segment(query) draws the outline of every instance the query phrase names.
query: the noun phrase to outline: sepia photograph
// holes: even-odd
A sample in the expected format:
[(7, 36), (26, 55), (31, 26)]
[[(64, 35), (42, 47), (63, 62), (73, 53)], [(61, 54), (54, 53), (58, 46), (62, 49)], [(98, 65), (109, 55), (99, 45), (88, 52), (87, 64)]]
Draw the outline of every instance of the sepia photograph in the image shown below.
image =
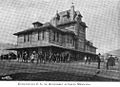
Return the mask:
[(7, 81), (5, 82), (18, 81), (50, 81), (52, 82), (57, 81), (70, 82), (68, 81), (79, 82), (119, 82), (120, 80), (120, 0), (0, 0), (0, 82)]

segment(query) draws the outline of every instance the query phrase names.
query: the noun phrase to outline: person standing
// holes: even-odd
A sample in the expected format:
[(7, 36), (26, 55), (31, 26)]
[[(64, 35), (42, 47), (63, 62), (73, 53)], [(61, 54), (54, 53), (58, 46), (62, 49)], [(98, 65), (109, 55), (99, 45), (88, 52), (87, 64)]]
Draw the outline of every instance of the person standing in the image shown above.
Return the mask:
[(89, 56), (87, 60), (89, 65), (90, 63), (91, 65), (91, 57)]
[(28, 62), (28, 55), (26, 51), (25, 54), (25, 62)]
[(19, 62), (21, 57), (20, 52), (18, 52), (17, 55), (18, 62)]
[(27, 52), (24, 52), (23, 55), (22, 62), (25, 62), (25, 53)]
[(109, 66), (115, 66), (115, 60), (113, 56), (111, 54), (110, 57), (109, 57), (106, 65), (106, 69), (109, 69)]
[(100, 52), (97, 56), (98, 68), (99, 70), (100, 68), (101, 58), (100, 60), (101, 53), (100, 55)]
[(37, 52), (35, 56), (37, 61), (36, 60), (36, 64), (38, 64), (40, 60), (39, 54), (41, 53)]
[(106, 60), (106, 68), (108, 71), (109, 67), (109, 57), (107, 57)]
[(87, 62), (87, 56), (84, 57), (85, 65)]
[(38, 52), (38, 53), (37, 57), (38, 56), (37, 60), (37, 64), (42, 61), (42, 52)]
[(34, 50), (31, 56), (31, 63), (34, 63), (35, 57), (35, 52)]
[(8, 57), (9, 63), (11, 60), (11, 56), (9, 52)]
[(43, 52), (43, 61), (42, 61), (45, 65), (46, 59), (46, 54), (47, 53)]

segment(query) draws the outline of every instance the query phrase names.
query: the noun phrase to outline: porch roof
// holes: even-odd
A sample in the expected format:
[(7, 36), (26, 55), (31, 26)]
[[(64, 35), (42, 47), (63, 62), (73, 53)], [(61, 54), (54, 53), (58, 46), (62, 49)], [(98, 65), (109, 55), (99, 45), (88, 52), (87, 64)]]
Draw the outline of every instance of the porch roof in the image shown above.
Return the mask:
[(34, 48), (32, 49), (42, 47), (42, 48), (45, 47), (54, 47), (62, 49), (67, 50), (78, 52), (84, 53), (84, 54), (97, 55), (97, 54), (89, 52), (88, 52), (77, 50), (74, 48), (70, 48), (58, 45), (52, 44), (47, 45), (49, 44), (44, 44), (40, 46), (35, 45), (23, 46), (17, 46), (13, 48), (9, 48), (6, 50), (16, 50), (29, 49)]

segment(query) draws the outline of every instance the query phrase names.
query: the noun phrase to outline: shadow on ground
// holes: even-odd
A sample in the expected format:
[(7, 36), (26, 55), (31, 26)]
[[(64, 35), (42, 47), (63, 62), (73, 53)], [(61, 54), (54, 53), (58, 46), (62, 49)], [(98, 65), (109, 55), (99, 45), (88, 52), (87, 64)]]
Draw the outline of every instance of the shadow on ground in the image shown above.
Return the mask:
[[(71, 74), (60, 72), (41, 72), (37, 73), (19, 73), (8, 75), (7, 76), (9, 76), (13, 79), (11, 80), (14, 81), (117, 81), (119, 80), (110, 79), (96, 76), (90, 75), (83, 75), (79, 76), (77, 75)], [(0, 80), (6, 81), (5, 79), (3, 79), (1, 78), (6, 76), (4, 76), (0, 76)], [(7, 81), (12, 81), (10, 80), (8, 80)]]

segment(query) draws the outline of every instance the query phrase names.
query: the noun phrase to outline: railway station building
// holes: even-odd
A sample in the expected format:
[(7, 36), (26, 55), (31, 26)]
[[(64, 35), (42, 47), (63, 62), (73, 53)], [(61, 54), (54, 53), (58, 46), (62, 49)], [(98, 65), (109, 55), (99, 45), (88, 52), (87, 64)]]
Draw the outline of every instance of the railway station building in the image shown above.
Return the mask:
[(15, 50), (22, 56), (25, 51), (27, 52), (29, 56), (31, 55), (33, 51), (40, 52), (44, 53), (47, 60), (49, 57), (52, 53), (67, 54), (69, 53), (70, 55), (70, 59), (68, 60), (82, 60), (86, 55), (92, 57), (96, 56), (96, 49), (97, 49), (94, 45), (93, 47), (93, 43), (87, 40), (86, 39), (86, 30), (87, 26), (85, 22), (82, 21), (82, 17), (83, 17), (80, 12), (81, 11), (75, 11), (75, 9), (73, 5), (69, 8), (71, 9), (60, 12), (56, 12), (56, 14), (50, 21), (43, 24), (38, 21), (37, 21), (33, 23), (33, 27), (13, 34), (17, 36), (17, 46), (13, 48), (9, 48), (12, 50)]

